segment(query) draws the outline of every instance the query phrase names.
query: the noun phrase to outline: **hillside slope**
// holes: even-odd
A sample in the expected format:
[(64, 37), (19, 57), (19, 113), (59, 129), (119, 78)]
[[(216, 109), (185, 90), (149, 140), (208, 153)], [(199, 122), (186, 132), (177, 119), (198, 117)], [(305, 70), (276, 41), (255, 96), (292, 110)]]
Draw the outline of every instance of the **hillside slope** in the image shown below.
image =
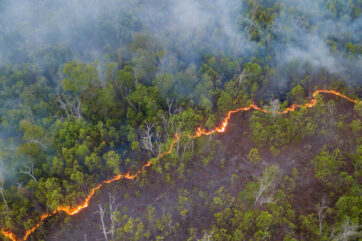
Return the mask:
[[(360, 144), (361, 128), (353, 129), (353, 123), (362, 121), (351, 104), (341, 100), (335, 103), (335, 98), (330, 98), (313, 109), (303, 109), (284, 117), (273, 117), (272, 123), (265, 123), (264, 127), (285, 128), (283, 121), (289, 120), (293, 121), (310, 118), (317, 123), (313, 132), (298, 140), (292, 138), (286, 144), (270, 150), (270, 143), (259, 143), (253, 135), (255, 120), (265, 121), (266, 115), (255, 112), (239, 113), (232, 117), (230, 124), (225, 133), (182, 142), (174, 155), (164, 157), (159, 163), (146, 171), (136, 181), (120, 181), (102, 189), (92, 202), (88, 210), (70, 219), (63, 225), (53, 225), (47, 239), (52, 240), (105, 240), (101, 223), (102, 209), (104, 213), (104, 225), (109, 240), (197, 240), (208, 235), (214, 240), (295, 240), (316, 240), (338, 238), (348, 227), (352, 238), (357, 234), (356, 222), (359, 222), (360, 203), (358, 189), (360, 177), (361, 148)], [(307, 126), (294, 123), (301, 132), (308, 132)], [(338, 127), (341, 122), (351, 127), (343, 130)], [(193, 149), (192, 153), (187, 153), (187, 149)], [(351, 210), (351, 201), (355, 205)], [(275, 138), (280, 137), (273, 133)]]

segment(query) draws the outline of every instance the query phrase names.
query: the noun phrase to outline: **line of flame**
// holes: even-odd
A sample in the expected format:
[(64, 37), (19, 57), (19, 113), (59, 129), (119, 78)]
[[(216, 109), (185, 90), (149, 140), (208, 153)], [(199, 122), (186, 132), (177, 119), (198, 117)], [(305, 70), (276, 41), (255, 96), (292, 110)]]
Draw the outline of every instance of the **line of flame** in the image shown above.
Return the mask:
[[(123, 179), (131, 180), (137, 177), (147, 167), (151, 166), (151, 162), (150, 160), (142, 166), (136, 173), (132, 174), (129, 171), (125, 174), (119, 174), (110, 179), (106, 180), (102, 182), (92, 189), (88, 195), (84, 200), (82, 204), (74, 207), (66, 206), (60, 206), (56, 208), (53, 212), (42, 215), (38, 223), (31, 229), (27, 230), (23, 238), (17, 238), (14, 233), (7, 229), (2, 229), (1, 232), (3, 235), (13, 241), (25, 241), (29, 236), (32, 233), (37, 229), (44, 220), (54, 215), (59, 212), (64, 212), (70, 216), (72, 216), (78, 213), (82, 210), (88, 207), (90, 200), (94, 196), (95, 192), (103, 186), (103, 184), (108, 184), (118, 180)], [(206, 136), (210, 135), (214, 133), (220, 133), (225, 132), (232, 114), (242, 111), (248, 111), (252, 109), (260, 111), (265, 113), (269, 113), (270, 111), (263, 109), (259, 107), (256, 104), (252, 103), (249, 106), (240, 108), (233, 110), (229, 111), (220, 126), (216, 127), (209, 131), (200, 127), (196, 129), (195, 135), (188, 135), (189, 138), (195, 138), (206, 135)], [(284, 110), (280, 112), (275, 112), (278, 114), (286, 114), (295, 110), (302, 107), (311, 108), (316, 105), (317, 101), (316, 97), (318, 93), (323, 93), (332, 94), (343, 98), (353, 103), (357, 103), (357, 100), (352, 99), (336, 91), (330, 90), (316, 90), (312, 95), (312, 99), (304, 105), (299, 105), (295, 104)], [(168, 151), (162, 153), (157, 156), (158, 159), (172, 152), (174, 146), (179, 140), (181, 136), (176, 133), (174, 138), (170, 146)]]

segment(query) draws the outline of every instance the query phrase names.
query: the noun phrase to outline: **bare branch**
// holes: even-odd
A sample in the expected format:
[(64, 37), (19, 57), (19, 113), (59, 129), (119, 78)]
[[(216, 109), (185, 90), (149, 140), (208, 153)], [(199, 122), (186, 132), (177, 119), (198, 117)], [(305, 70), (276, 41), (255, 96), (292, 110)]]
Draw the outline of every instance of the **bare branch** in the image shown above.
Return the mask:
[(138, 84), (139, 83), (137, 75), (137, 68), (135, 67), (133, 67), (132, 70), (135, 81), (135, 84)]
[(324, 220), (326, 215), (326, 211), (328, 208), (327, 204), (326, 206), (326, 201), (324, 197), (321, 202), (316, 205), (317, 214), (319, 219), (319, 225), (320, 233), (322, 233), (323, 225), (323, 220)]
[(66, 112), (68, 120), (70, 118), (70, 114), (77, 118), (78, 119), (82, 119), (81, 103), (81, 99), (77, 96), (72, 100), (68, 98), (65, 94), (61, 95), (58, 95), (58, 101), (61, 105), (62, 109)]
[(130, 106), (135, 110), (137, 110), (137, 109), (130, 99), (128, 95), (126, 95), (125, 98)]
[(278, 183), (278, 179), (280, 172), (279, 168), (275, 166), (271, 166), (264, 170), (263, 174), (258, 178), (259, 188), (256, 193), (255, 195), (255, 199), (254, 206), (257, 207), (261, 207), (266, 204), (275, 202), (277, 200), (274, 200), (274, 195), (276, 191), (275, 189)]
[(166, 101), (167, 101), (168, 109), (168, 113), (170, 117), (174, 114), (177, 113), (181, 112), (181, 107), (176, 107), (172, 106), (174, 105), (174, 100), (172, 97), (171, 99), (167, 98)]
[(107, 234), (106, 225), (105, 227), (104, 217), (105, 211), (102, 206), (101, 204), (98, 205), (99, 209), (100, 219), (102, 227), (102, 230), (106, 241), (109, 241)]
[(183, 151), (181, 155), (181, 162), (183, 163), (185, 158), (185, 154), (187, 150), (189, 143), (190, 142), (186, 142), (184, 145)]
[(67, 109), (66, 105), (59, 94), (58, 93), (58, 98), (57, 99), (59, 103), (60, 103), (62, 108), (66, 113), (68, 119), (69, 121), (70, 115), (69, 117), (69, 113)]
[(273, 99), (275, 100), (270, 101), (270, 111), (273, 117), (277, 116), (276, 115), (277, 110), (278, 112), (279, 106), (279, 100), (277, 99)]
[(201, 239), (199, 239), (195, 236), (194, 236), (197, 241), (212, 241), (213, 235), (214, 232), (211, 232), (210, 234), (206, 232)]
[(343, 224), (342, 224), (340, 233), (332, 240), (335, 241), (347, 241), (356, 236), (356, 237), (361, 235), (361, 233), (359, 230), (360, 226), (351, 222), (348, 218)]
[(113, 195), (109, 193), (109, 207), (110, 217), (109, 215), (110, 221), (111, 223), (110, 228), (108, 232), (109, 233), (111, 234), (111, 239), (115, 238), (114, 237), (115, 228), (116, 224), (116, 219), (115, 212), (117, 209), (114, 196)]
[(145, 128), (140, 130), (139, 129), (139, 133), (141, 137), (143, 148), (152, 152), (153, 155), (155, 155), (155, 153), (153, 141), (153, 137), (154, 133), (152, 133), (153, 125), (147, 122), (145, 124)]
[(168, 98), (166, 99), (168, 107), (168, 113), (170, 117), (172, 114), (173, 99), (174, 98), (170, 99)]
[(244, 68), (242, 72), (239, 76), (239, 85), (241, 85), (241, 84), (246, 76), (247, 76), (247, 70), (245, 69)]
[(46, 149), (47, 147), (48, 146), (44, 144), (39, 140), (30, 140), (27, 142), (39, 144), (42, 148)]
[(25, 174), (29, 176), (37, 183), (38, 183), (38, 182), (34, 175), (34, 166), (32, 162), (29, 164), (24, 165), (24, 166), (19, 172), (23, 174)]
[(106, 241), (110, 240), (109, 239), (109, 234), (111, 235), (110, 239), (113, 240), (116, 228), (116, 215), (117, 207), (114, 196), (113, 195), (109, 193), (109, 204), (108, 209), (110, 225), (109, 230), (107, 227), (105, 221), (105, 217), (106, 209), (103, 208), (102, 204), (99, 204), (97, 213), (99, 213), (100, 217), (101, 224), (102, 228), (102, 231)]

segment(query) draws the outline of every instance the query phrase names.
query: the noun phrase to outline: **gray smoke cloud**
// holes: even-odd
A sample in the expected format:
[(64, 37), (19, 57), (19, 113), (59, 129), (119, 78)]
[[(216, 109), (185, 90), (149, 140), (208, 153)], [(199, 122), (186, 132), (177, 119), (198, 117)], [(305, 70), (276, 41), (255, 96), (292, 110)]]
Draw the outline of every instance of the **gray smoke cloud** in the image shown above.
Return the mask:
[[(265, 4), (271, 7), (278, 3), (284, 11), (274, 17), (270, 33), (262, 31), (259, 25), (252, 25), (252, 20), (246, 13), (248, 1), (242, 0), (186, 0), (182, 1), (172, 0), (159, 1), (155, 0), (110, 0), (106, 1), (96, 0), (83, 1), (79, 0), (54, 0), (50, 1), (32, 0), (2, 0), (0, 6), (0, 60), (2, 64), (29, 62), (34, 62), (41, 66), (47, 65), (49, 61), (44, 50), (55, 46), (60, 50), (68, 53), (63, 56), (64, 63), (74, 57), (82, 61), (91, 62), (97, 59), (101, 61), (106, 52), (105, 47), (109, 45), (115, 49), (128, 46), (135, 31), (153, 34), (153, 41), (158, 43), (165, 52), (161, 72), (173, 65), (169, 61), (181, 60), (187, 63), (197, 63), (205, 53), (239, 58), (244, 57), (248, 58), (256, 54), (273, 55), (275, 63), (281, 65), (297, 59), (302, 63), (308, 63), (315, 68), (323, 68), (332, 73), (345, 74), (351, 72), (353, 67), (362, 63), (360, 56), (351, 61), (347, 57), (332, 52), (330, 45), (332, 40), (340, 40), (360, 43), (362, 32), (362, 18), (353, 18), (353, 10), (349, 2), (338, 1), (339, 13), (335, 14), (327, 1), (320, 0), (316, 1), (309, 0), (305, 1), (291, 0), (267, 1)], [(267, 49), (251, 39), (248, 29), (255, 26), (264, 38), (269, 34), (273, 35), (273, 42)], [(255, 0), (256, 5), (260, 2)]]
[(339, 73), (342, 69), (338, 64), (334, 56), (330, 53), (329, 48), (325, 42), (319, 36), (315, 35), (307, 35), (303, 38), (303, 42), (298, 47), (294, 44), (287, 44), (284, 52), (281, 57), (281, 60), (288, 62), (296, 59), (300, 60), (304, 63), (310, 63), (314, 67), (319, 68), (323, 68), (327, 69), (332, 73)]
[(333, 52), (331, 45), (335, 39), (345, 44), (349, 42), (360, 44), (362, 29), (362, 17), (352, 19), (353, 14), (349, 1), (337, 2), (340, 14), (334, 13), (331, 6), (329, 10), (328, 1), (313, 1), (309, 0), (305, 1), (286, 0), (282, 0), (282, 2), (287, 9), (292, 10), (291, 13), (280, 14), (274, 21), (276, 35), (282, 40), (282, 44), (279, 44), (279, 51), (276, 59), (281, 63), (286, 63), (297, 59), (302, 65), (309, 64), (315, 69), (322, 68), (333, 74), (339, 74), (346, 77), (345, 80), (348, 81), (348, 77), (352, 75), (358, 78), (362, 73), (357, 66), (362, 64), (362, 59), (360, 55), (352, 59), (346, 55)]
[(58, 0), (50, 1), (28, 0), (12, 1), (4, 0), (2, 6), (0, 20), (0, 29), (4, 36), (0, 40), (1, 58), (2, 62), (21, 62), (26, 60), (23, 50), (29, 50), (33, 51), (46, 48), (55, 45), (62, 45), (70, 48), (80, 60), (89, 61), (89, 58), (96, 59), (102, 56), (104, 44), (111, 43), (119, 47), (123, 43), (116, 43), (120, 38), (124, 38), (128, 33), (122, 32), (119, 25), (128, 26), (136, 23), (127, 23), (124, 15), (134, 16), (131, 20), (139, 23), (141, 28), (154, 34), (164, 45), (181, 45), (175, 47), (181, 49), (184, 43), (195, 43), (194, 50), (199, 47), (199, 52), (217, 50), (231, 49), (235, 46), (245, 49), (253, 45), (246, 40), (244, 33), (236, 31), (235, 21), (232, 17), (240, 7), (239, 1), (227, 1), (223, 0), (213, 1), (177, 1), (173, 0), (165, 1), (139, 1), (113, 0), (105, 1), (93, 0), (89, 1), (69, 0)]

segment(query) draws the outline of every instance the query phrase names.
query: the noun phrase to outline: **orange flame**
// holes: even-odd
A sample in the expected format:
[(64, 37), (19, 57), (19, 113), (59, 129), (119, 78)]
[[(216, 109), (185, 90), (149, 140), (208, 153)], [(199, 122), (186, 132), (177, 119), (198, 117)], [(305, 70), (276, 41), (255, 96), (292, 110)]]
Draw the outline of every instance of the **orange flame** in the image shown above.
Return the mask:
[(267, 111), (259, 107), (253, 103), (249, 105), (250, 106), (240, 108), (235, 110), (232, 110), (228, 112), (226, 117), (225, 118), (222, 122), (220, 126), (213, 129), (209, 131), (206, 130), (201, 128), (202, 127), (197, 128), (195, 135), (191, 137), (196, 138), (205, 135), (207, 136), (217, 132), (220, 133), (225, 132), (226, 128), (227, 127), (232, 114), (242, 111), (248, 111), (252, 109), (264, 112), (265, 113), (267, 113)]
[[(6, 228), (1, 230), (1, 234), (6, 237), (13, 241), (25, 241), (29, 236), (32, 233), (37, 229), (44, 220), (54, 215), (59, 212), (65, 212), (67, 215), (72, 216), (78, 213), (82, 210), (88, 207), (90, 200), (94, 196), (95, 192), (103, 186), (103, 184), (108, 184), (118, 180), (124, 179), (131, 180), (135, 178), (142, 173), (145, 168), (151, 166), (151, 161), (147, 161), (137, 172), (132, 175), (129, 171), (125, 174), (119, 174), (110, 179), (106, 180), (102, 182), (92, 189), (88, 195), (80, 205), (73, 207), (67, 206), (58, 206), (53, 212), (42, 215), (39, 221), (32, 229), (26, 230), (25, 235), (21, 238), (17, 238), (14, 233), (7, 229)], [(197, 128), (195, 135), (188, 135), (189, 138), (196, 138), (202, 136), (206, 136), (210, 135), (214, 133), (220, 133), (225, 132), (232, 114), (243, 111), (248, 111), (252, 109), (260, 111), (266, 113), (271, 113), (268, 110), (260, 108), (255, 104), (253, 103), (248, 106), (229, 111), (220, 126), (216, 127), (210, 131), (200, 128), (202, 127)], [(284, 110), (280, 112), (275, 112), (278, 114), (286, 114), (295, 110), (303, 107), (310, 108), (316, 105), (317, 101), (316, 97), (318, 93), (323, 93), (332, 94), (343, 98), (353, 103), (357, 103), (357, 100), (352, 99), (336, 91), (330, 90), (316, 90), (312, 95), (312, 99), (304, 105), (299, 105), (295, 104)], [(172, 152), (174, 145), (178, 142), (181, 137), (176, 133), (174, 138), (170, 145), (168, 151), (161, 153), (157, 156), (158, 159)]]
[(12, 231), (7, 231), (3, 230), (1, 232), (3, 235), (4, 236), (13, 241), (17, 241), (15, 236), (14, 233), (10, 232)]

